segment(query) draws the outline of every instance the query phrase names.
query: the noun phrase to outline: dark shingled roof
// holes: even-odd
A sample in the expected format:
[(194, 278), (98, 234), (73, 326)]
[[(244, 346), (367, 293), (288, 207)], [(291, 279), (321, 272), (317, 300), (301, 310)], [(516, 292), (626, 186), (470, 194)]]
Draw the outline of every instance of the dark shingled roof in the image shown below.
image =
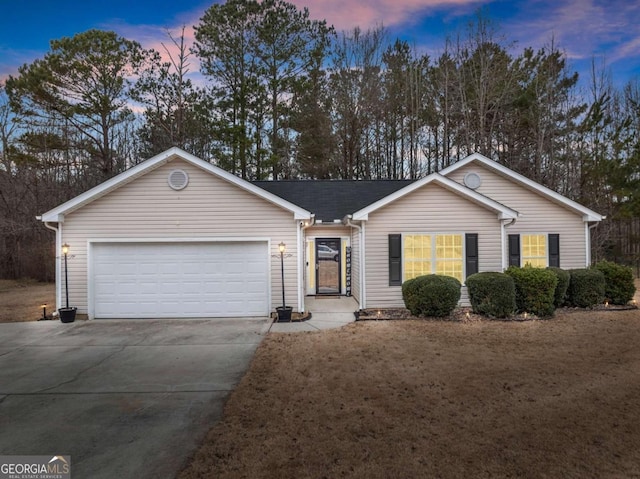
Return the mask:
[(342, 219), (347, 215), (351, 214), (414, 182), (416, 180), (283, 180), (281, 181), (252, 181), (253, 184), (315, 214), (315, 218), (324, 222), (331, 222), (336, 219)]

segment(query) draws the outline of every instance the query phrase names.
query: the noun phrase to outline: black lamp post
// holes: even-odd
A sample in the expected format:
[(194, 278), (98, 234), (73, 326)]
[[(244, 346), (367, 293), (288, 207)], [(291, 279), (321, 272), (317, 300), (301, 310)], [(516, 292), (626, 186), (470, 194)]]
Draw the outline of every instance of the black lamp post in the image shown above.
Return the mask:
[(65, 281), (65, 285), (66, 301), (65, 306), (67, 310), (69, 307), (69, 303), (68, 280), (68, 266), (67, 261), (69, 249), (69, 245), (66, 243), (62, 245), (62, 252), (64, 256)]
[(68, 276), (68, 261), (69, 245), (66, 243), (62, 245), (62, 253), (64, 257), (65, 283), (65, 308), (61, 308), (57, 311), (60, 315), (61, 322), (66, 323), (72, 322), (75, 320), (76, 312), (76, 307), (70, 308), (69, 305), (69, 299)]
[(278, 315), (278, 322), (287, 322), (291, 321), (292, 307), (286, 307), (285, 294), (284, 269), (284, 255), (286, 250), (286, 246), (284, 242), (281, 242), (278, 246), (280, 254), (281, 264), (281, 270), (282, 292), (282, 306), (276, 308)]
[(279, 243), (279, 248), (281, 263), (281, 269), (282, 291), (282, 308), (284, 309), (286, 305), (285, 298), (285, 294), (284, 271), (284, 255), (286, 248), (286, 246), (284, 242)]

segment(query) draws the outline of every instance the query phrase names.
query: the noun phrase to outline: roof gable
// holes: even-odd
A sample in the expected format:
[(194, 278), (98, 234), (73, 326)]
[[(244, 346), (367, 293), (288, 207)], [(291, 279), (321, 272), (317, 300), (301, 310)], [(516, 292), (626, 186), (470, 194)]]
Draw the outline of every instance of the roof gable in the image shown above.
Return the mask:
[(239, 187), (280, 207), (293, 213), (295, 219), (310, 219), (312, 213), (251, 183), (221, 169), (176, 147), (174, 147), (135, 166), (43, 214), (41, 218), (42, 222), (64, 222), (64, 216), (105, 195), (147, 173), (169, 162), (175, 158), (179, 158), (213, 175)]
[(551, 200), (583, 216), (583, 221), (602, 221), (605, 217), (590, 209), (526, 177), (478, 153), (474, 153), (446, 168), (440, 171), (440, 174), (446, 177), (453, 172), (473, 162), (478, 163), (523, 186), (530, 190)]
[(447, 189), (464, 197), (469, 200), (496, 212), (500, 219), (514, 219), (518, 217), (518, 212), (496, 201), (447, 178), (437, 173), (432, 174), (415, 182), (377, 201), (372, 204), (353, 213), (353, 220), (368, 220), (368, 215), (381, 208), (407, 195), (420, 188), (432, 183), (436, 183)]

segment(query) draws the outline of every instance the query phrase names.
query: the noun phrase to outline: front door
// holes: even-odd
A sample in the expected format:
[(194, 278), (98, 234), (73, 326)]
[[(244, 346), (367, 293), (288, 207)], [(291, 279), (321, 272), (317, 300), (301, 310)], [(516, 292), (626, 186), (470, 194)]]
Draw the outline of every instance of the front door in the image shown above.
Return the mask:
[(316, 273), (316, 286), (317, 284), (316, 294), (340, 294), (341, 288), (340, 280), (341, 252), (341, 242), (340, 238), (322, 238), (315, 241)]

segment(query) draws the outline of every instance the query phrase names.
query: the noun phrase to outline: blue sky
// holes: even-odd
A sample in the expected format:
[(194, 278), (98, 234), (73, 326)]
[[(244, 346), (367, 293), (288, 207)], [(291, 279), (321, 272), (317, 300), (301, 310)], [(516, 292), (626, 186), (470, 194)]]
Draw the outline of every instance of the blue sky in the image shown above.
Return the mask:
[[(453, 34), (472, 20), (478, 8), (485, 7), (491, 19), (496, 21), (506, 40), (517, 42), (516, 49), (530, 46), (537, 48), (549, 43), (553, 37), (556, 45), (567, 53), (573, 69), (579, 71), (584, 81), (592, 58), (604, 59), (616, 84), (621, 85), (640, 74), (640, 0), (537, 0), (519, 1), (449, 0), (289, 0), (299, 7), (307, 7), (314, 18), (325, 19), (339, 30), (347, 30), (357, 26), (367, 28), (381, 23), (388, 28), (392, 38), (400, 36), (415, 45), (417, 49), (435, 56), (440, 52), (447, 34)], [(18, 66), (43, 56), (47, 52), (50, 40), (74, 34), (91, 28), (110, 29), (149, 48), (161, 49), (161, 42), (167, 42), (166, 29), (177, 32), (183, 24), (188, 28), (187, 35), (193, 34), (191, 29), (212, 1), (190, 0), (45, 0), (0, 0), (0, 80), (17, 72)]]

